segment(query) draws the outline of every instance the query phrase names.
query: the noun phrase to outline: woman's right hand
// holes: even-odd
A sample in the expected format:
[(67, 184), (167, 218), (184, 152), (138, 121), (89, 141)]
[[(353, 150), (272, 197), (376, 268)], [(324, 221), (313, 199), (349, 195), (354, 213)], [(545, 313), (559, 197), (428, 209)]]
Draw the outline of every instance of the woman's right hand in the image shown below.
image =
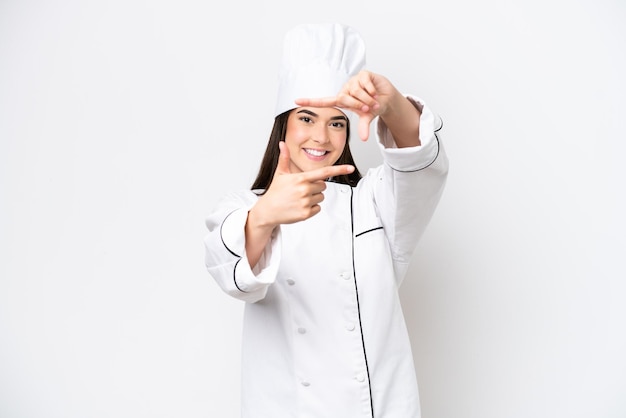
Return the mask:
[(278, 163), (271, 183), (266, 193), (262, 196), (251, 210), (254, 214), (257, 223), (272, 228), (281, 224), (290, 224), (310, 218), (320, 211), (319, 203), (323, 201), (323, 192), (326, 188), (325, 180), (331, 177), (348, 174), (354, 171), (354, 167), (350, 165), (344, 165), (330, 166), (306, 172), (290, 173), (290, 155), (285, 143), (279, 142), (280, 153)]
[(324, 199), (323, 192), (326, 188), (325, 180), (331, 177), (352, 173), (355, 168), (351, 165), (343, 165), (329, 166), (306, 172), (290, 173), (290, 155), (285, 143), (279, 142), (280, 153), (278, 163), (271, 184), (266, 192), (249, 211), (246, 226), (246, 251), (251, 267), (255, 266), (271, 237), (272, 232), (278, 225), (294, 223), (305, 220), (319, 213), (321, 209), (319, 205)]

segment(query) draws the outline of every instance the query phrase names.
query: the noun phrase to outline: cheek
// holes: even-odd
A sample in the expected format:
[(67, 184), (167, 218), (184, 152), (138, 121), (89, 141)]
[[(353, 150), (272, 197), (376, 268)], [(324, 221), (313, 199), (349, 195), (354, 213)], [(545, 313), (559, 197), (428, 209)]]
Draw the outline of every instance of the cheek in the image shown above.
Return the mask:
[(286, 143), (291, 144), (296, 144), (296, 145), (301, 143), (305, 140), (306, 136), (305, 131), (304, 133), (303, 129), (299, 129), (296, 127), (289, 127), (289, 125), (286, 131), (285, 138)]
[(345, 134), (335, 137), (332, 141), (333, 147), (337, 150), (341, 152), (343, 152), (343, 150), (346, 145), (346, 141)]

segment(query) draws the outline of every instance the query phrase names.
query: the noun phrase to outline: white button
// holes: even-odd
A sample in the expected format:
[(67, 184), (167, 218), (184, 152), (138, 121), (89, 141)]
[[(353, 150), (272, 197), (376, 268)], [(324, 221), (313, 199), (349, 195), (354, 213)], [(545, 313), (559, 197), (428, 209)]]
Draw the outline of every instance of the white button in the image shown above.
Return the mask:
[(301, 384), (306, 387), (310, 386), (310, 383), (307, 381), (302, 381)]
[(350, 273), (346, 272), (342, 272), (339, 276), (345, 280), (349, 280), (351, 277)]
[(346, 329), (349, 331), (353, 331), (355, 329), (355, 325), (353, 323), (350, 323), (346, 324)]
[(287, 284), (291, 286), (295, 284), (295, 281), (292, 279), (288, 279), (286, 280)]
[(360, 382), (364, 382), (365, 380), (365, 375), (361, 373), (356, 376), (356, 379)]
[(307, 333), (306, 332), (306, 329), (302, 327), (298, 328), (298, 333), (303, 334)]

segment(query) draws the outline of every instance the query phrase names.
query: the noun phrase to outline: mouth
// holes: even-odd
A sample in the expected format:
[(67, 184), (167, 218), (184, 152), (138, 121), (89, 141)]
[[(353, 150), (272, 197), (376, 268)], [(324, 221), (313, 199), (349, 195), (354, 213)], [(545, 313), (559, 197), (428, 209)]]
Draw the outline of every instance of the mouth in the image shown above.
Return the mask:
[(316, 149), (304, 148), (303, 147), (303, 151), (308, 155), (315, 158), (321, 158), (325, 156), (325, 155), (329, 153), (329, 151)]

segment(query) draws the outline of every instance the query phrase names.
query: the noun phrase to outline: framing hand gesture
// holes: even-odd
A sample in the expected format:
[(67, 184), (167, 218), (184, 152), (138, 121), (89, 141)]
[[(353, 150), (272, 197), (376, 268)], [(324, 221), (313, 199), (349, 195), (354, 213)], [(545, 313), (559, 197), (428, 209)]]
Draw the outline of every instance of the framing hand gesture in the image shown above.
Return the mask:
[(315, 98), (300, 98), (295, 101), (297, 105), (301, 106), (322, 107), (337, 107), (351, 110), (359, 116), (359, 121), (358, 132), (360, 137), (364, 142), (369, 138), (369, 125), (376, 116), (383, 116), (388, 112), (391, 101), (400, 98), (404, 99), (400, 92), (394, 87), (388, 79), (381, 75), (364, 70), (362, 70), (345, 83), (340, 92), (335, 97)]

